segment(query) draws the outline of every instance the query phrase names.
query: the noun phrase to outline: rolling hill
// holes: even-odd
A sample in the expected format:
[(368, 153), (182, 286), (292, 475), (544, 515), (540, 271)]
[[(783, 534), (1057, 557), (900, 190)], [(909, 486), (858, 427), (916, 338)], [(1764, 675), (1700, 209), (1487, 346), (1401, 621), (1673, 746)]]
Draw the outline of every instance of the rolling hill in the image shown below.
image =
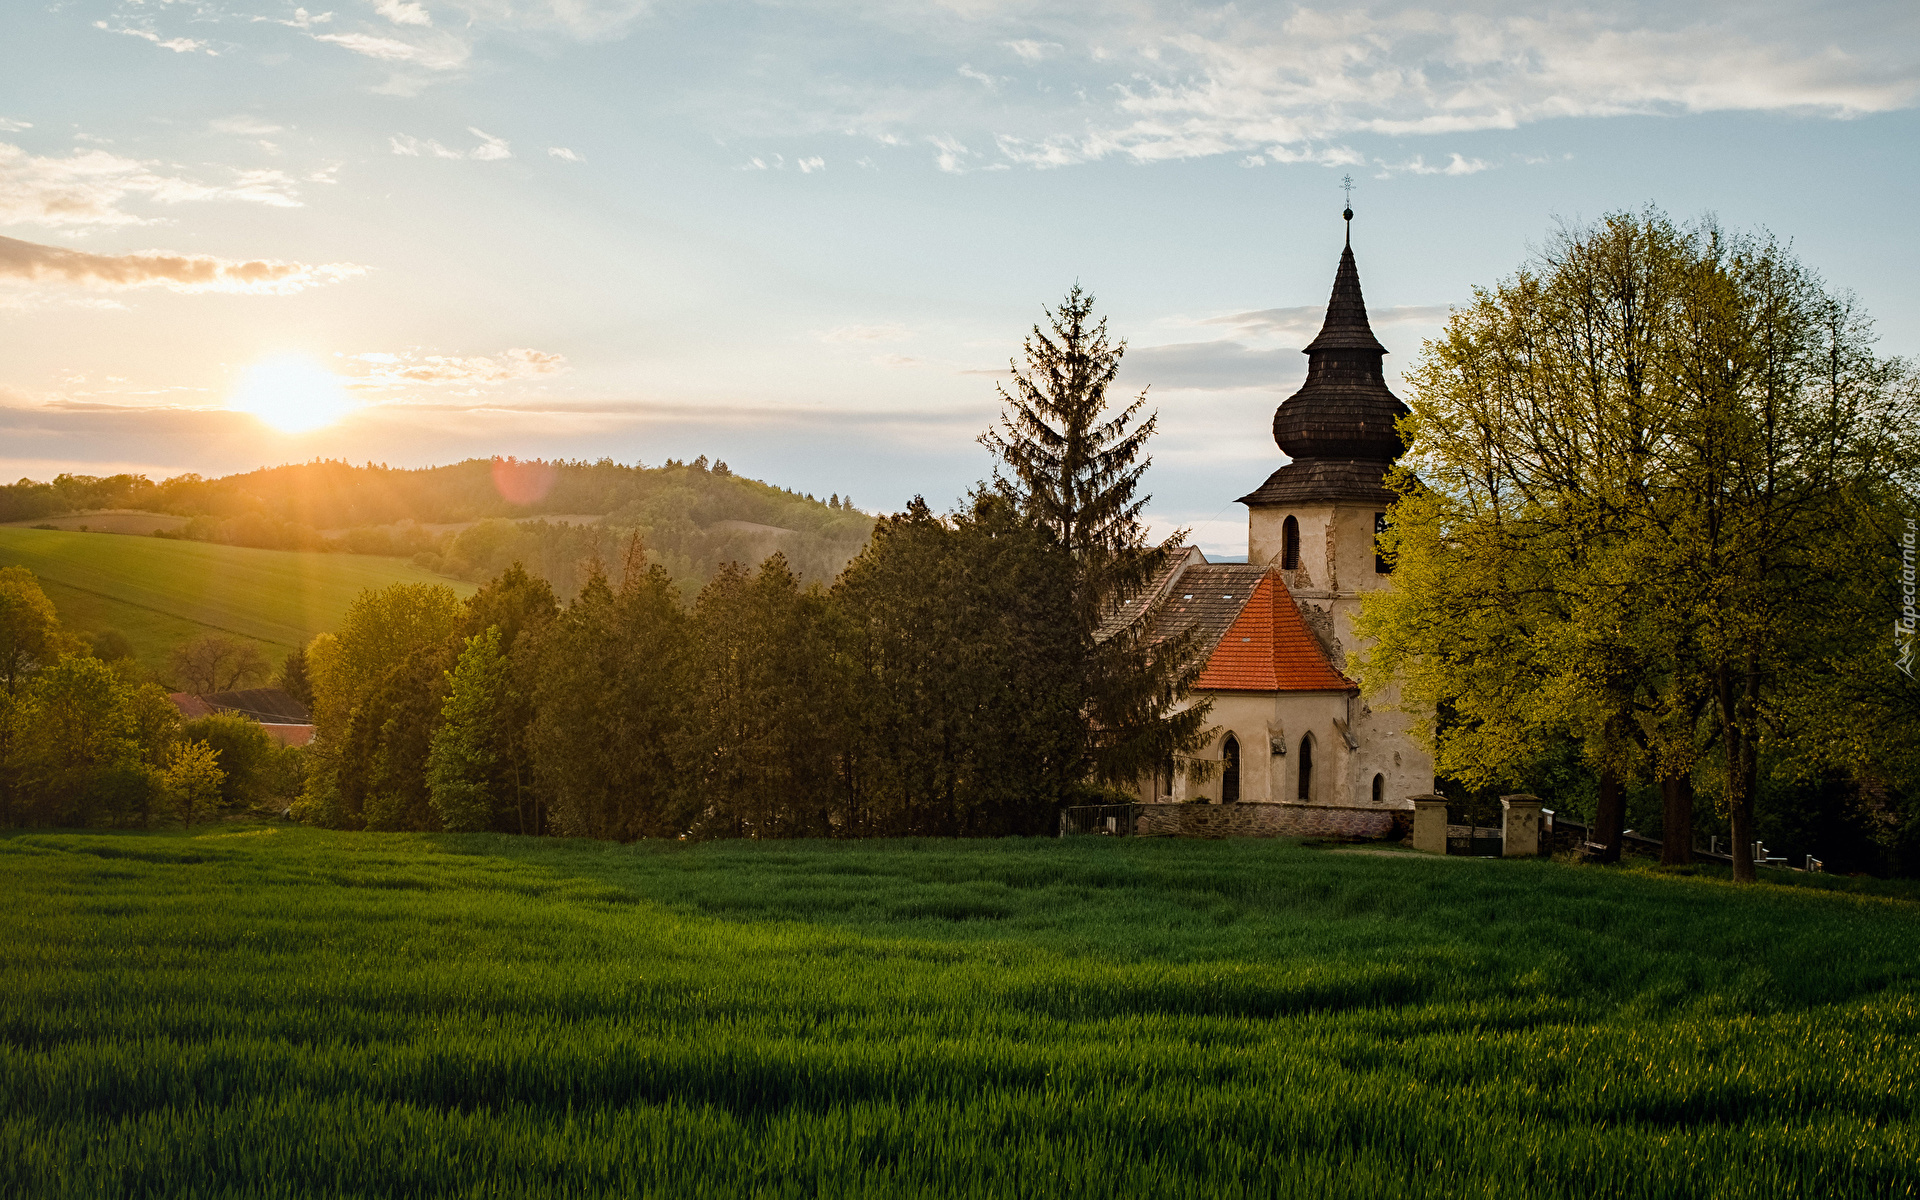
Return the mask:
[(15, 528), (0, 528), (0, 566), (22, 566), (34, 572), (68, 628), (86, 633), (117, 629), (131, 640), (141, 664), (158, 669), (173, 644), (214, 631), (256, 640), (275, 661), (317, 634), (337, 627), (353, 599), (363, 590), (401, 582), (444, 583), (464, 595), (475, 590), (472, 584), (450, 581), (397, 558), (258, 549), (156, 538)]

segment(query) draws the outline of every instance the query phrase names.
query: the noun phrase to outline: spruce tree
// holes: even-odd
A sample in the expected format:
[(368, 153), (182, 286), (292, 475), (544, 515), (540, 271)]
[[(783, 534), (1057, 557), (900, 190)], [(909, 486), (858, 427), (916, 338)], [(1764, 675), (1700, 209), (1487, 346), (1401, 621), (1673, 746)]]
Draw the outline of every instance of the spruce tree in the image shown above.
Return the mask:
[(1185, 702), (1204, 663), (1192, 635), (1154, 642), (1147, 622), (1116, 623), (1109, 621), (1163, 570), (1184, 529), (1157, 548), (1150, 544), (1140, 515), (1149, 497), (1138, 490), (1151, 460), (1144, 451), (1157, 426), (1157, 413), (1142, 416), (1146, 392), (1113, 407), (1109, 395), (1125, 352), (1125, 342), (1110, 339), (1105, 319), (1094, 320), (1094, 298), (1076, 284), (1024, 342), (1025, 368), (1014, 362), (1014, 392), (998, 389), (1007, 406), (1000, 421), (979, 439), (1001, 460), (992, 487), (1014, 502), (1025, 518), (1049, 532), (1072, 561), (1072, 619), (1077, 633), (1084, 741), (1081, 772), (1099, 783), (1126, 786), (1169, 756), (1189, 754), (1202, 741), (1209, 704)]
[(1007, 406), (1000, 421), (978, 439), (999, 458), (1012, 478), (996, 474), (996, 487), (1016, 500), (1029, 517), (1052, 531), (1066, 551), (1083, 560), (1124, 556), (1144, 546), (1146, 536), (1138, 517), (1148, 497), (1135, 495), (1150, 460), (1143, 452), (1156, 427), (1157, 413), (1138, 419), (1146, 399), (1145, 391), (1110, 414), (1108, 393), (1125, 354), (1125, 343), (1110, 340), (1105, 319), (1093, 320), (1094, 297), (1075, 284), (1057, 309), (1047, 310), (1049, 332), (1036, 325), (1024, 343), (1025, 369), (1013, 362), (1014, 392), (997, 388)]
[(502, 757), (499, 744), (505, 732), (503, 719), (511, 710), (511, 679), (508, 661), (501, 652), (499, 627), (490, 625), (485, 631), (467, 639), (455, 669), (448, 675), (449, 693), (442, 709), (443, 722), (433, 737), (426, 770), (431, 804), (445, 830), (460, 832), (485, 831), (493, 826), (496, 809), (503, 807), (496, 780)]

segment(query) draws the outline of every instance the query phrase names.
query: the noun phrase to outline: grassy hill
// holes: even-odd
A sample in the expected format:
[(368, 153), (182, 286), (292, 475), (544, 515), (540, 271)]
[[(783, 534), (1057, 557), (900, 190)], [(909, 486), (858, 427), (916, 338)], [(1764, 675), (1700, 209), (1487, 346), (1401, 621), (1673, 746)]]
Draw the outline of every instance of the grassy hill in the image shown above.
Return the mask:
[(803, 579), (829, 583), (868, 540), (875, 519), (838, 494), (822, 499), (733, 474), (723, 461), (709, 464), (704, 456), (689, 463), (670, 460), (657, 467), (612, 462), (479, 460), (417, 470), (319, 460), (210, 479), (185, 474), (156, 484), (140, 476), (94, 477), (63, 475), (48, 483), (0, 484), (0, 522), (147, 533), (156, 528), (186, 540), (281, 550), (335, 550), (380, 556), (416, 556), (428, 567), (467, 579), (485, 579), (517, 557), (568, 595), (583, 558), (619, 559), (618, 546), (635, 533), (686, 589), (695, 590), (728, 561), (754, 565), (777, 550)]
[[(33, 571), (67, 627), (90, 633), (115, 628), (129, 637), (142, 664), (156, 669), (174, 644), (215, 630), (258, 641), (275, 660), (318, 633), (337, 627), (350, 603), (362, 590), (402, 582), (450, 582), (400, 559), (249, 548), (155, 538), (0, 527), (0, 566), (23, 566)], [(462, 594), (471, 593), (472, 585), (453, 583)]]
[(1910, 1196), (1920, 1187), (1920, 904), (1616, 869), (1255, 843), (1116, 839), (616, 845), (467, 835), (332, 834), (292, 827), (229, 827), (157, 834), (17, 834), (0, 839), (0, 1194), (28, 1196), (910, 1196), (1717, 1197)]

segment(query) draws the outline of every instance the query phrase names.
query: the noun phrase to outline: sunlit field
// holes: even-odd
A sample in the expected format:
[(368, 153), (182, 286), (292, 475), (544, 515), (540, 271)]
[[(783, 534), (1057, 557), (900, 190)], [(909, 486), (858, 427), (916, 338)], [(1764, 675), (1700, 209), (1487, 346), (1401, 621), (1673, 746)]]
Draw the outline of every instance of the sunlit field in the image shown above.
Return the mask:
[(1920, 1190), (1915, 1081), (1920, 1080), (1920, 905), (1904, 900), (1556, 864), (1348, 852), (1271, 842), (1060, 841), (620, 845), (447, 835), (361, 835), (231, 826), (165, 834), (20, 834), (0, 839), (0, 1187), (5, 1196), (1114, 1196), (1907, 1196)]
[(474, 587), (439, 577), (396, 558), (260, 549), (143, 537), (0, 527), (0, 566), (24, 566), (33, 572), (67, 627), (85, 633), (114, 628), (128, 636), (142, 665), (158, 669), (172, 645), (211, 633), (234, 634), (259, 641), (275, 659), (340, 623), (349, 604), (363, 589), (422, 582), (444, 583), (464, 595)]

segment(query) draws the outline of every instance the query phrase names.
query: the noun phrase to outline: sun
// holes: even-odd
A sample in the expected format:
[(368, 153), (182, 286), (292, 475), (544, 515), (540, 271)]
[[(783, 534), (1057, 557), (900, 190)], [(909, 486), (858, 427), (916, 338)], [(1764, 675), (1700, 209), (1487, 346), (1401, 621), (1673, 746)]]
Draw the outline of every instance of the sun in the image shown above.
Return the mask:
[(305, 357), (290, 355), (265, 360), (250, 367), (228, 403), (231, 409), (247, 412), (279, 431), (290, 433), (308, 432), (336, 422), (354, 408), (346, 393), (341, 378)]

